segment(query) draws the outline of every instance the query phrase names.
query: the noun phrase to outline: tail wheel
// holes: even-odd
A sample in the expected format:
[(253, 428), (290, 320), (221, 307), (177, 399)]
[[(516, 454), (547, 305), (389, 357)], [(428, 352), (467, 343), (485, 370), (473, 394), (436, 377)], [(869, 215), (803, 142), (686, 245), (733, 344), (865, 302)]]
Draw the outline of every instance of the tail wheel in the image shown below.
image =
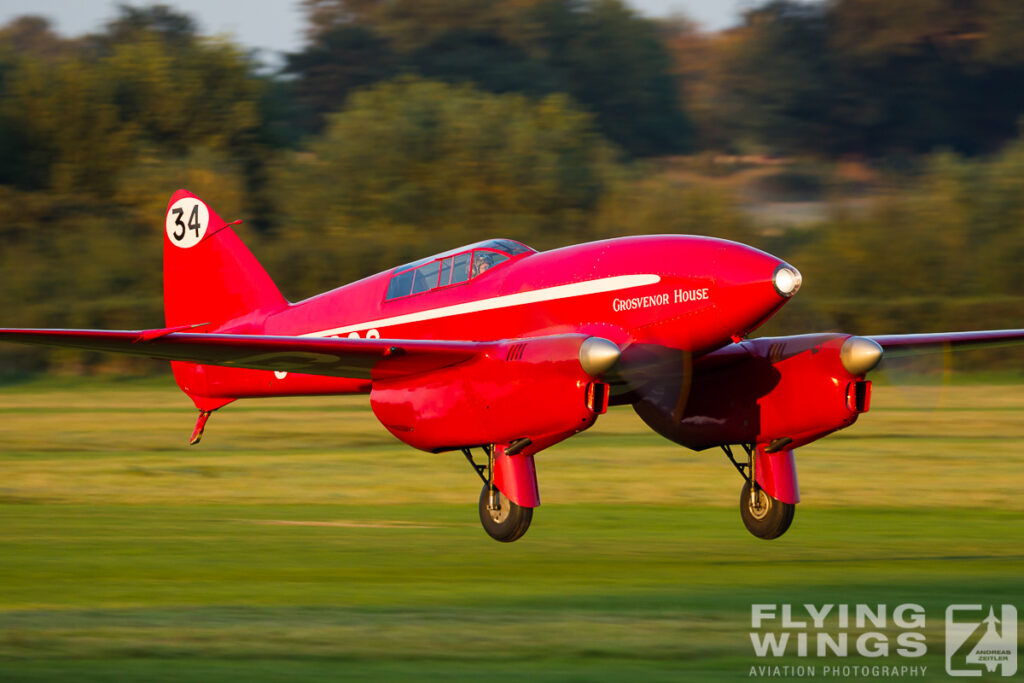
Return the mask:
[(792, 523), (795, 512), (795, 504), (785, 503), (771, 497), (761, 488), (757, 487), (755, 496), (751, 496), (751, 481), (746, 481), (742, 488), (740, 502), (741, 517), (745, 526), (754, 536), (764, 539), (774, 539), (785, 533)]
[(479, 502), (479, 511), (481, 522), (486, 532), (494, 539), (501, 542), (512, 542), (523, 536), (529, 528), (532, 518), (533, 508), (522, 507), (511, 501), (496, 488), (494, 490), (494, 504), (491, 505), (491, 491), (489, 486), (485, 484), (481, 492)]

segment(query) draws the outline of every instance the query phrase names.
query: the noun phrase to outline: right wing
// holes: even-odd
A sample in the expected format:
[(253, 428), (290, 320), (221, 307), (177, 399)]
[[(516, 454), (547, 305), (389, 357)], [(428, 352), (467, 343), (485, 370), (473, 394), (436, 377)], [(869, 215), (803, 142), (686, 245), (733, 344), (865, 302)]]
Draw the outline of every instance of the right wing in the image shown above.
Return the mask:
[(468, 361), (496, 348), (499, 342), (365, 339), (194, 333), (176, 331), (182, 327), (163, 330), (125, 331), (66, 329), (0, 329), (0, 341), (55, 346), (133, 355), (159, 359), (260, 370), (281, 371), (359, 379), (388, 379), (440, 369)]

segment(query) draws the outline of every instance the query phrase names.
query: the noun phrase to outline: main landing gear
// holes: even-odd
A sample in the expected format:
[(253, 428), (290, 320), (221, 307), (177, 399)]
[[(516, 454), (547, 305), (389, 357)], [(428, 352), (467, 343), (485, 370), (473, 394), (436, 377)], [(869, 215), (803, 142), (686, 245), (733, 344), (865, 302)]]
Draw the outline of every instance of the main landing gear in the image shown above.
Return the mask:
[(745, 526), (754, 536), (764, 539), (774, 539), (785, 533), (792, 523), (795, 512), (795, 504), (785, 503), (770, 496), (757, 483), (754, 470), (755, 457), (753, 446), (741, 444), (747, 456), (747, 462), (743, 463), (736, 460), (730, 446), (721, 447), (745, 481), (741, 491), (740, 502), (741, 517)]
[(523, 536), (528, 529), (532, 520), (533, 508), (518, 505), (510, 500), (498, 490), (493, 481), (495, 450), (493, 446), (486, 446), (482, 448), (488, 457), (488, 463), (484, 465), (475, 463), (470, 449), (466, 448), (461, 450), (484, 484), (479, 499), (479, 514), (484, 531), (494, 539), (501, 542), (512, 542)]

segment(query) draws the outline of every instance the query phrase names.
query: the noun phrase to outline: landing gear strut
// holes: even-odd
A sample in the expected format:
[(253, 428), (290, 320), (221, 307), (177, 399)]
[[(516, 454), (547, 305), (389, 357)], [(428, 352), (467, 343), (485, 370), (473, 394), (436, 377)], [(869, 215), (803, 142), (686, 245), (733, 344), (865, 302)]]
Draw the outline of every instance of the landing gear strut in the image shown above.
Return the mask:
[(461, 450), (484, 484), (479, 500), (479, 514), (484, 531), (494, 539), (501, 542), (512, 542), (523, 536), (528, 529), (532, 520), (533, 508), (519, 506), (510, 500), (494, 486), (493, 477), (495, 452), (493, 446), (486, 446), (482, 448), (488, 457), (488, 463), (484, 465), (475, 463), (470, 449), (466, 448)]
[(754, 448), (747, 444), (741, 444), (747, 456), (747, 463), (738, 462), (729, 446), (722, 446), (723, 450), (745, 481), (741, 491), (740, 502), (741, 517), (746, 528), (755, 536), (766, 540), (779, 537), (791, 526), (795, 512), (795, 505), (777, 500), (766, 493), (757, 483), (754, 469), (755, 465)]

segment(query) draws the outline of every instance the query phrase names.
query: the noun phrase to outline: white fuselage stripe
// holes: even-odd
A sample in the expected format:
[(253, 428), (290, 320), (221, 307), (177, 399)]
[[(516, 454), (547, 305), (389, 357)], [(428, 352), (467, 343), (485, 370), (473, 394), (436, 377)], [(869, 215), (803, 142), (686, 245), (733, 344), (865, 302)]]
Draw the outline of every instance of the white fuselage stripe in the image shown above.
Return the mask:
[(473, 301), (345, 326), (301, 335), (313, 337), (329, 337), (356, 331), (420, 322), (453, 316), (582, 296), (615, 291), (659, 283), (661, 276), (654, 274), (638, 274), (609, 277)]

